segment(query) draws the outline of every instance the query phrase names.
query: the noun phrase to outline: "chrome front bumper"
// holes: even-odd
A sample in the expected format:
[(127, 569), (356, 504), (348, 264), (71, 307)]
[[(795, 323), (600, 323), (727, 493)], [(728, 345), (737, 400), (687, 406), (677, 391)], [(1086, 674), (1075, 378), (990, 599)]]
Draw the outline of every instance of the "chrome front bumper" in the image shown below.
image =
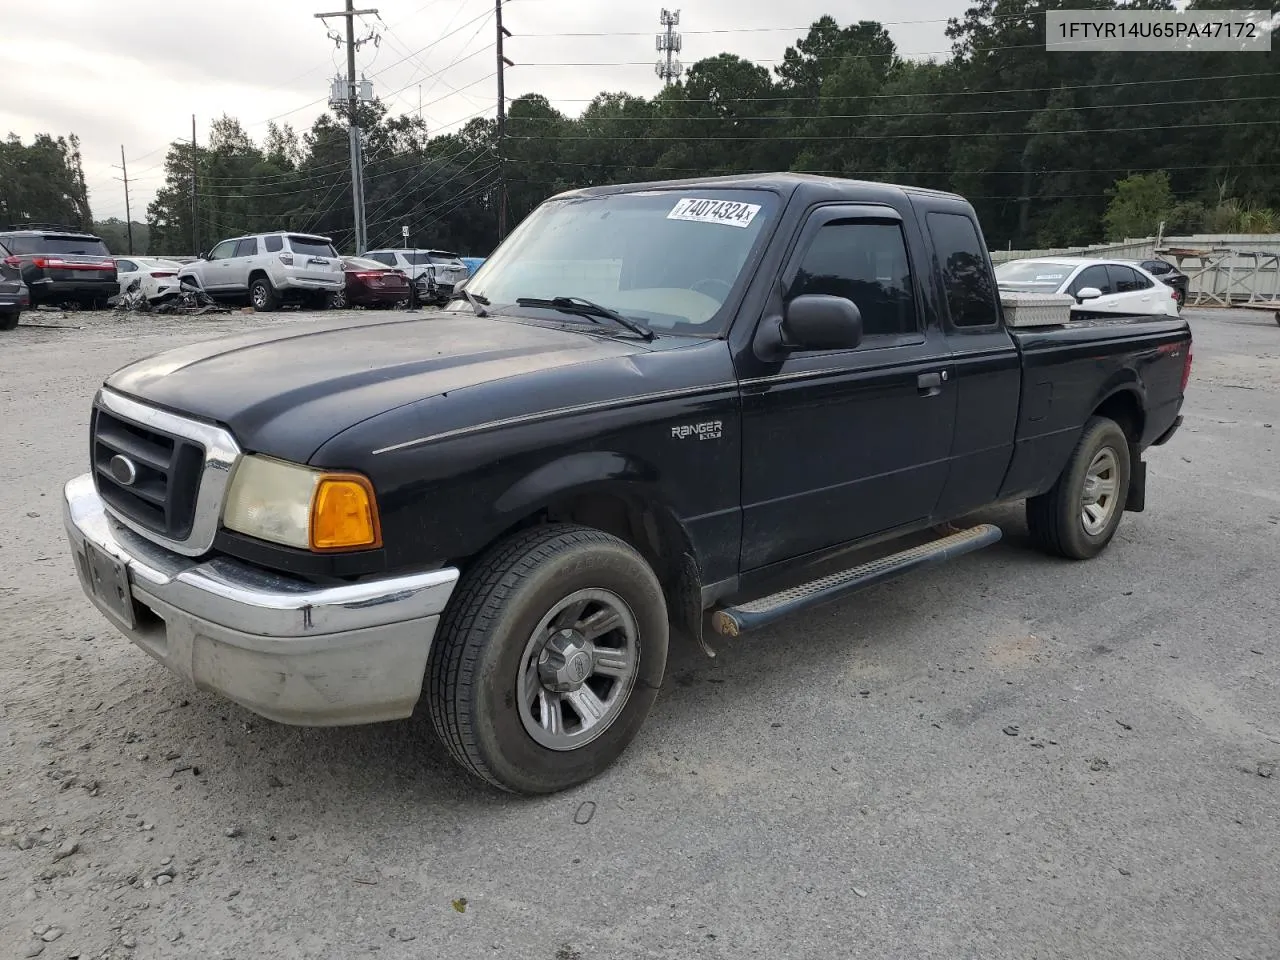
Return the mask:
[(67, 482), (64, 492), (64, 521), (81, 586), (99, 611), (139, 647), (197, 687), (222, 694), (261, 715), (283, 723), (312, 726), (351, 725), (408, 717), (420, 697), (429, 651), (441, 615), (460, 576), (454, 567), (326, 588), (274, 574), (225, 558), (201, 562), (165, 550), (115, 522), (108, 514), (89, 473)]

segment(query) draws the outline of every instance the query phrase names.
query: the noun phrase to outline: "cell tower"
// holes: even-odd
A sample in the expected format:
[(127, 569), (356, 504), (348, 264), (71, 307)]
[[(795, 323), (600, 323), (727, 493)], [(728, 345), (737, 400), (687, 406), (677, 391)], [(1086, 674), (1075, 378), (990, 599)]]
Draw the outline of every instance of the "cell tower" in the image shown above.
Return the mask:
[(670, 11), (664, 8), (660, 15), (660, 22), (665, 28), (665, 32), (656, 35), (656, 49), (660, 54), (665, 53), (665, 58), (658, 61), (655, 68), (656, 75), (668, 85), (683, 73), (683, 64), (673, 56), (682, 50), (682, 35), (673, 29), (680, 24), (680, 10)]

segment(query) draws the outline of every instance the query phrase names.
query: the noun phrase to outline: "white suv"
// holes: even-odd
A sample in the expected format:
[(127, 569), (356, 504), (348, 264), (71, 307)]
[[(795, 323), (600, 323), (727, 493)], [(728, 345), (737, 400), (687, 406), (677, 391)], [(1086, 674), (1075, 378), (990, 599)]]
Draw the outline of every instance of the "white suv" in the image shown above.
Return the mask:
[(367, 252), (362, 256), (401, 270), (414, 279), (422, 295), (447, 300), (452, 296), (455, 287), (469, 277), (469, 271), (457, 254), (446, 251), (430, 249), (383, 249)]
[(178, 275), (179, 281), (197, 285), (211, 296), (220, 299), (240, 299), (246, 296), (256, 311), (273, 311), (286, 301), (301, 301), (316, 307), (325, 307), (331, 295), (342, 292), (345, 286), (345, 275), (340, 257), (329, 238), (292, 232), (275, 232), (234, 238), (222, 241), (195, 262), (184, 266)]

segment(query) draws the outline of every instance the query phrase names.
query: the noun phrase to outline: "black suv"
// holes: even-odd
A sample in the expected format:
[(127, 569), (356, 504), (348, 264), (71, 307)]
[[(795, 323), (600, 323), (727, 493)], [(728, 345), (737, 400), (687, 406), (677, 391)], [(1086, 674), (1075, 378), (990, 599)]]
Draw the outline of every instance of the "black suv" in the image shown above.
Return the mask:
[(0, 232), (0, 260), (10, 267), (17, 269), (29, 290), (32, 307), (47, 303), (58, 304), (70, 301), (92, 309), (105, 307), (107, 299), (119, 293), (116, 264), (104, 242), (91, 234), (58, 229), (16, 229)]
[(17, 268), (0, 259), (0, 331), (14, 329), (17, 325), (21, 310), (29, 305), (29, 294)]

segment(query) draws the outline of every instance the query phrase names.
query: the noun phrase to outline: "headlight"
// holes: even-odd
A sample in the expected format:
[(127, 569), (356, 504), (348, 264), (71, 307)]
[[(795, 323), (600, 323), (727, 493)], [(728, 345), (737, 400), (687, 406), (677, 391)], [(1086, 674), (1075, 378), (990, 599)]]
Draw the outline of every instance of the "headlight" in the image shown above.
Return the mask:
[(326, 472), (262, 456), (250, 455), (241, 460), (230, 485), (222, 523), (229, 529), (261, 539), (297, 548), (324, 551), (379, 547), (381, 540), (375, 495), (369, 480), (356, 474)]

